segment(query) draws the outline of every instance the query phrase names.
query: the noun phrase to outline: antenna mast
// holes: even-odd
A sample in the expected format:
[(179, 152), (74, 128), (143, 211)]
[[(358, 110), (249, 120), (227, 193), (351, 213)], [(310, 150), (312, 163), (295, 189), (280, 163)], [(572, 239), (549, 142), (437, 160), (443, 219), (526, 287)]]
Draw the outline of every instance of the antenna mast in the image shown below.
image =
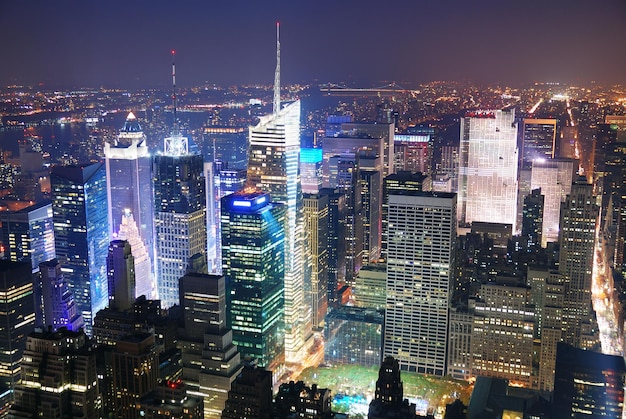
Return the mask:
[(173, 134), (176, 135), (179, 133), (179, 130), (177, 118), (177, 105), (176, 86), (176, 82), (175, 59), (175, 50), (171, 50), (172, 58), (172, 85), (173, 89), (172, 93), (173, 107)]
[(275, 73), (274, 88), (273, 113), (276, 114), (280, 111), (280, 52), (279, 29), (279, 21), (276, 24), (276, 48), (277, 60)]

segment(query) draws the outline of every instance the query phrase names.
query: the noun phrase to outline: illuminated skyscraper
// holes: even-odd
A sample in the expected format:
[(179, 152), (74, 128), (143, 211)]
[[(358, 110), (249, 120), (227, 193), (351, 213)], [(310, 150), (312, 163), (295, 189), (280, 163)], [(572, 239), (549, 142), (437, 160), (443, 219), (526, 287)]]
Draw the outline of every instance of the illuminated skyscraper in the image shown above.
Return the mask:
[(144, 242), (141, 238), (132, 214), (130, 211), (127, 211), (123, 217), (117, 239), (126, 241), (130, 244), (134, 261), (135, 282), (135, 288), (134, 292), (137, 297), (144, 295), (149, 299), (153, 298), (156, 294), (156, 285), (152, 278), (152, 267), (149, 252)]
[(385, 319), (384, 356), (393, 356), (398, 360), (402, 369), (415, 372), (442, 376), (446, 374), (446, 352), (451, 284), (455, 273), (456, 227), (456, 194), (415, 192), (410, 195), (388, 195), (388, 215), (389, 235), (387, 269), (387, 299)]
[(73, 331), (77, 331), (84, 326), (82, 317), (78, 311), (72, 292), (70, 290), (61, 266), (56, 259), (40, 263), (39, 268), (41, 291), (42, 315), (44, 316), (39, 324), (45, 327), (50, 326), (55, 330), (64, 327)]
[(300, 166), (302, 189), (303, 193), (314, 194), (318, 193), (320, 188), (322, 187), (322, 148), (301, 148)]
[(186, 272), (191, 257), (197, 254), (206, 257), (207, 237), (205, 183), (202, 156), (188, 153), (187, 139), (179, 134), (166, 138), (165, 154), (155, 156), (153, 163), (155, 202), (155, 227), (157, 278), (158, 296), (164, 308), (168, 308), (179, 302), (178, 281)]
[(460, 224), (467, 225), (475, 221), (507, 224), (511, 224), (516, 232), (517, 206), (517, 184), (518, 164), (517, 131), (514, 108), (509, 110), (494, 110), (469, 112), (461, 121), (460, 162), (459, 168), (458, 217)]
[(523, 120), (522, 157), (522, 169), (530, 169), (535, 159), (550, 159), (555, 157), (556, 135), (556, 119), (527, 119)]
[(257, 125), (250, 128), (249, 161), (247, 171), (247, 185), (257, 190), (269, 192), (274, 202), (283, 203), (286, 207), (284, 301), (285, 331), (285, 356), (287, 362), (299, 362), (306, 353), (305, 344), (311, 336), (310, 310), (305, 303), (305, 254), (305, 239), (302, 195), (299, 170), (300, 140), (300, 100), (295, 101), (282, 107), (280, 101), (280, 44), (277, 37), (277, 65), (275, 77), (273, 113), (262, 117)]
[(284, 363), (284, 277), (286, 268), (285, 263), (285, 205), (270, 202), (270, 195), (262, 192), (239, 192), (222, 198), (222, 252), (223, 269), (227, 284), (227, 299), (229, 323), (233, 331), (233, 339), (243, 357), (248, 356), (256, 359), (259, 365), (278, 373), (278, 368)]
[(30, 206), (18, 211), (0, 212), (0, 239), (3, 246), (6, 258), (15, 261), (30, 261), (33, 272), (37, 271), (40, 263), (55, 258), (54, 237), (54, 232), (52, 216), (52, 206), (50, 202), (46, 202)]
[(567, 198), (561, 205), (561, 230), (559, 236), (560, 249), (559, 258), (559, 271), (563, 276), (564, 283), (563, 338), (564, 342), (573, 346), (584, 349), (589, 349), (597, 343), (597, 327), (591, 301), (592, 274), (596, 234), (596, 225), (599, 211), (593, 191), (593, 185), (587, 183), (586, 179), (582, 177), (575, 181)]
[(312, 324), (313, 328), (320, 328), (323, 324), (328, 306), (328, 230), (329, 200), (327, 195), (309, 194), (304, 194), (304, 212), (306, 223), (306, 228), (309, 233), (309, 250), (311, 257), (311, 282), (310, 295), (312, 315)]
[(542, 238), (541, 246), (546, 247), (548, 242), (554, 242), (558, 241), (561, 204), (569, 193), (578, 167), (578, 161), (569, 159), (555, 159), (543, 160), (537, 159), (532, 162), (531, 177), (530, 185), (532, 190), (541, 189), (541, 193), (544, 197), (543, 215)]
[(35, 311), (33, 293), (33, 283), (30, 263), (24, 262), (16, 262), (5, 260), (0, 260), (0, 382), (6, 388), (14, 389), (20, 379), (22, 356), (25, 347), (28, 334), (34, 330), (35, 322)]
[[(107, 182), (107, 196), (109, 207), (110, 240), (117, 238), (125, 240), (132, 240), (133, 254), (143, 246), (148, 253), (135, 259), (135, 271), (141, 274), (137, 281), (138, 291), (145, 293), (148, 289), (152, 290), (154, 253), (153, 225), (154, 213), (151, 166), (151, 162), (146, 139), (141, 127), (134, 114), (130, 112), (123, 127), (120, 131), (117, 140), (114, 144), (105, 143), (104, 148)], [(135, 229), (138, 233), (138, 237), (133, 237)], [(147, 297), (154, 297), (151, 292)], [(119, 237), (121, 233), (126, 237)]]
[(91, 335), (92, 320), (96, 313), (108, 305), (108, 291), (106, 271), (106, 259), (109, 239), (106, 180), (104, 164), (98, 163), (83, 167), (73, 166), (55, 167), (51, 173), (51, 182), (53, 201), (53, 215), (55, 235), (55, 244), (57, 257), (67, 278), (77, 306), (84, 320), (86, 333)]

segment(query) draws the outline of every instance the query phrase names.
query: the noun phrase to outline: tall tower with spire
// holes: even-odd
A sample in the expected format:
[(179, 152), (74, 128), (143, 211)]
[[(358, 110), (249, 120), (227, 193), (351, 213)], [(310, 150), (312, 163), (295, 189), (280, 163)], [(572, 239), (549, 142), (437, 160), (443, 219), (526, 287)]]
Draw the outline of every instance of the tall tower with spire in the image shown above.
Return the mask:
[[(203, 159), (201, 155), (190, 153), (188, 146), (188, 139), (180, 133), (176, 110), (177, 106), (175, 82), (175, 63), (172, 67), (173, 91), (173, 107), (174, 121), (171, 135), (164, 139), (164, 152), (154, 156), (153, 162), (156, 264), (158, 297), (162, 302), (163, 307), (168, 308), (179, 302), (179, 280), (187, 271), (191, 257), (199, 254), (206, 258), (207, 237), (206, 230), (206, 196)], [(176, 54), (172, 50), (172, 57)]]
[(277, 24), (277, 62), (275, 76), (273, 113), (260, 118), (260, 122), (249, 129), (249, 159), (247, 171), (248, 187), (270, 193), (273, 201), (283, 203), (286, 207), (285, 246), (285, 277), (284, 281), (285, 297), (285, 359), (287, 363), (300, 362), (306, 353), (306, 344), (311, 335), (310, 306), (305, 299), (306, 270), (303, 200), (299, 173), (300, 141), (299, 129), (300, 119), (300, 101), (296, 100), (281, 108), (280, 99), (280, 55), (279, 24)]
[[(137, 295), (144, 295), (148, 298), (155, 298), (154, 294), (148, 291), (154, 288), (153, 263), (154, 257), (153, 242), (153, 201), (151, 163), (145, 135), (135, 115), (130, 111), (123, 127), (120, 131), (116, 142), (112, 144), (106, 142), (104, 148), (107, 184), (107, 190), (109, 229), (109, 241), (120, 238), (131, 241), (133, 255), (136, 251), (143, 256), (135, 259), (135, 272), (140, 273), (137, 283)], [(134, 237), (130, 237), (130, 232), (134, 232)]]

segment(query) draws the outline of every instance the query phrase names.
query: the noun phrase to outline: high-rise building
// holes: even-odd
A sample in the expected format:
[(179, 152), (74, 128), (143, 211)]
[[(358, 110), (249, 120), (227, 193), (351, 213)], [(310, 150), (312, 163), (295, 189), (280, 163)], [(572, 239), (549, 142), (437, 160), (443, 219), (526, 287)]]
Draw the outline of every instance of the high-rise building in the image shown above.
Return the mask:
[(204, 404), (202, 398), (198, 398), (188, 393), (188, 388), (184, 382), (178, 380), (176, 381), (166, 381), (159, 383), (157, 387), (146, 395), (141, 398), (140, 402), (137, 406), (141, 418), (150, 419), (204, 419), (205, 417), (203, 408)]
[(394, 417), (410, 419), (416, 419), (416, 405), (409, 403), (407, 399), (404, 399), (403, 384), (401, 380), (401, 366), (399, 361), (390, 356), (386, 356), (381, 364), (376, 384), (375, 397), (370, 403), (368, 417), (372, 419), (381, 419), (387, 417)]
[(262, 117), (257, 125), (250, 128), (249, 159), (247, 171), (247, 185), (260, 191), (269, 192), (274, 202), (283, 203), (286, 209), (284, 279), (285, 358), (287, 362), (300, 362), (307, 352), (307, 344), (312, 336), (310, 317), (310, 309), (305, 303), (305, 287), (308, 286), (309, 278), (305, 278), (305, 274), (308, 270), (305, 264), (308, 258), (304, 256), (306, 251), (302, 195), (299, 169), (300, 141), (300, 100), (281, 106), (280, 91), (280, 44), (277, 36), (277, 64), (275, 76), (273, 113)]
[(388, 215), (389, 237), (387, 267), (387, 299), (385, 319), (384, 356), (394, 356), (403, 370), (442, 376), (446, 374), (446, 352), (451, 285), (456, 271), (455, 257), (456, 245), (456, 195), (447, 193), (415, 192), (411, 195), (388, 195)]
[(371, 264), (362, 267), (355, 279), (352, 290), (354, 298), (354, 302), (356, 306), (378, 310), (384, 310), (386, 305), (386, 287), (387, 271), (386, 264)]
[(304, 201), (304, 212), (306, 229), (309, 235), (308, 245), (311, 258), (311, 280), (310, 295), (312, 319), (312, 328), (317, 329), (323, 326), (323, 322), (328, 308), (328, 237), (329, 233), (328, 228), (329, 200), (327, 195), (309, 194), (305, 194), (303, 199)]
[(275, 419), (286, 419), (294, 417), (304, 417), (308, 419), (319, 419), (331, 417), (335, 417), (331, 409), (331, 404), (332, 398), (330, 389), (319, 388), (315, 383), (310, 387), (306, 385), (303, 381), (291, 382), (281, 384), (275, 399), (274, 408), (275, 406)]
[(242, 191), (222, 198), (222, 234), (223, 270), (228, 285), (227, 289), (228, 321), (233, 331), (233, 339), (241, 354), (256, 359), (259, 365), (277, 372), (279, 368), (284, 362), (284, 308), (285, 236), (285, 205), (270, 202), (270, 195), (262, 192), (247, 193)]
[(604, 118), (614, 132), (614, 139), (608, 146), (606, 162), (606, 173), (605, 188), (612, 201), (612, 209), (615, 220), (615, 246), (614, 265), (616, 270), (622, 272), (626, 272), (625, 257), (626, 248), (625, 244), (626, 232), (626, 118), (623, 116), (608, 115)]
[(233, 342), (233, 331), (226, 326), (226, 286), (224, 277), (198, 273), (188, 273), (180, 279), (180, 302), (183, 312), (183, 328), (179, 330), (178, 345), (182, 350), (183, 373), (181, 378), (186, 383), (189, 394), (203, 399), (204, 418), (219, 418), (224, 407), (231, 385), (241, 370), (240, 354)]
[(526, 118), (523, 120), (522, 141), (522, 150), (521, 154), (522, 168), (531, 168), (533, 161), (537, 159), (551, 159), (555, 157), (556, 137), (556, 119), (534, 119)]
[(384, 323), (383, 311), (366, 308), (341, 305), (327, 314), (324, 330), (324, 362), (332, 364), (359, 365), (369, 368), (380, 363), (382, 356), (382, 331)]
[(564, 342), (576, 347), (586, 349), (593, 347), (597, 342), (597, 329), (591, 299), (592, 277), (596, 235), (596, 227), (599, 211), (593, 191), (593, 185), (587, 183), (586, 179), (582, 177), (575, 181), (568, 196), (561, 206), (561, 215), (559, 241), (560, 246), (559, 261), (559, 271), (563, 276), (564, 283), (563, 338)]
[(141, 237), (133, 216), (131, 212), (127, 211), (123, 217), (117, 237), (121, 240), (127, 241), (131, 247), (134, 261), (134, 266), (135, 278), (134, 283), (135, 288), (134, 292), (137, 297), (144, 295), (149, 299), (154, 298), (156, 294), (156, 285), (152, 274), (153, 268), (149, 254), (149, 251)]
[(541, 193), (541, 189), (539, 188), (533, 190), (530, 194), (525, 197), (523, 203), (523, 213), (521, 230), (524, 246), (528, 252), (536, 252), (541, 246), (542, 241), (543, 221), (544, 203), (545, 197)]
[(55, 258), (54, 235), (52, 212), (52, 206), (50, 202), (42, 202), (17, 211), (0, 212), (0, 242), (4, 247), (5, 258), (15, 261), (30, 261), (33, 273), (37, 271), (40, 263)]
[(320, 148), (302, 148), (300, 158), (300, 168), (301, 176), (302, 192), (306, 194), (317, 194), (322, 186), (322, 154), (323, 150)]
[(394, 162), (395, 168), (394, 172), (402, 171), (419, 172), (430, 175), (432, 171), (432, 138), (434, 134), (434, 128), (422, 127), (419, 131), (414, 134), (399, 134), (395, 135), (394, 144)]
[(554, 242), (558, 241), (559, 233), (559, 225), (561, 204), (569, 193), (578, 167), (578, 161), (569, 159), (553, 159), (549, 160), (535, 160), (532, 162), (530, 190), (541, 189), (541, 193), (544, 197), (542, 236), (541, 246), (545, 248), (548, 242)]
[(141, 398), (156, 388), (158, 377), (158, 367), (159, 359), (156, 347), (154, 333), (134, 333), (125, 336), (116, 342), (115, 350), (111, 354), (113, 389), (115, 394), (114, 403), (114, 415), (119, 418), (140, 419), (140, 410), (136, 408)]
[(228, 394), (228, 398), (222, 413), (222, 419), (240, 419), (244, 417), (252, 419), (270, 419), (274, 417), (273, 412), (273, 400), (272, 393), (273, 386), (272, 371), (265, 369), (252, 367), (246, 365), (233, 383), (232, 387)]
[(585, 417), (593, 418), (597, 417), (618, 419), (623, 417), (624, 401), (624, 380), (626, 376), (626, 368), (623, 357), (603, 354), (587, 350), (579, 349), (560, 342), (557, 349), (555, 379), (552, 407), (552, 418), (557, 419)]
[(456, 379), (469, 381), (472, 376), (471, 368), (472, 362), (471, 340), (474, 320), (473, 312), (453, 307), (450, 312), (448, 345), (447, 374)]
[[(135, 255), (141, 246), (146, 248), (146, 255), (135, 259), (135, 270), (138, 274), (137, 285), (141, 295), (148, 290), (152, 291), (154, 254), (153, 222), (154, 218), (153, 192), (151, 159), (148, 148), (146, 137), (135, 115), (130, 112), (114, 144), (105, 143), (104, 148), (107, 182), (107, 197), (109, 205), (109, 212), (110, 240), (118, 238), (135, 242), (131, 244)], [(148, 298), (154, 297), (151, 292)]]
[(202, 156), (188, 153), (187, 138), (175, 132), (171, 137), (165, 139), (166, 145), (164, 154), (154, 156), (153, 165), (155, 200), (155, 238), (158, 296), (164, 308), (168, 308), (179, 302), (178, 281), (186, 272), (192, 256), (199, 254), (206, 259), (207, 239), (206, 207), (204, 165)]
[(38, 329), (28, 335), (22, 364), (23, 374), (22, 380), (15, 390), (15, 402), (11, 409), (10, 416), (16, 418), (36, 417), (55, 418), (77, 417), (90, 418), (99, 417), (101, 403), (96, 368), (96, 354), (90, 341), (82, 330), (76, 331), (61, 328), (55, 331)]
[(26, 344), (27, 337), (35, 328), (35, 313), (31, 264), (27, 262), (15, 262), (7, 260), (0, 260), (0, 381), (6, 388), (13, 389), (20, 379), (22, 357)]
[(130, 309), (135, 301), (135, 264), (130, 245), (127, 241), (121, 240), (115, 240), (110, 242), (106, 263), (107, 268), (109, 307), (122, 311)]
[(334, 307), (338, 304), (337, 293), (339, 283), (345, 280), (345, 227), (346, 219), (345, 215), (346, 211), (346, 195), (338, 191), (324, 187), (320, 192), (320, 196), (328, 196), (328, 245), (327, 249), (328, 257), (328, 303), (329, 307)]
[(480, 297), (476, 302), (475, 310), (473, 318), (473, 329), (470, 343), (472, 356), (471, 367), (473, 377), (484, 376), (506, 379), (525, 387), (530, 387), (533, 383), (533, 352), (534, 308), (531, 304), (530, 288), (513, 284), (495, 283), (497, 284), (482, 284), (480, 292)]
[(104, 164), (99, 163), (86, 166), (66, 166), (53, 168), (51, 174), (52, 201), (56, 255), (67, 278), (77, 306), (84, 321), (86, 333), (91, 336), (91, 331), (93, 316), (108, 304), (108, 292), (106, 270), (106, 258), (109, 240), (106, 179)]
[(45, 327), (51, 326), (55, 330), (64, 327), (72, 331), (77, 331), (82, 328), (84, 324), (82, 317), (79, 312), (61, 266), (56, 258), (39, 264), (39, 282), (41, 289), (41, 295), (42, 317), (39, 324)]
[(461, 120), (461, 130), (458, 199), (458, 219), (461, 224), (468, 225), (475, 221), (495, 223), (511, 224), (516, 232), (517, 206), (517, 184), (518, 164), (517, 131), (514, 109), (506, 110), (473, 111), (466, 114)]
[(381, 242), (381, 258), (386, 259), (387, 248), (388, 244), (388, 214), (389, 202), (388, 204), (389, 195), (396, 194), (394, 195), (412, 194), (417, 191), (422, 191), (424, 181), (426, 176), (419, 172), (413, 173), (406, 171), (401, 171), (388, 176), (383, 179), (381, 214), (382, 235)]

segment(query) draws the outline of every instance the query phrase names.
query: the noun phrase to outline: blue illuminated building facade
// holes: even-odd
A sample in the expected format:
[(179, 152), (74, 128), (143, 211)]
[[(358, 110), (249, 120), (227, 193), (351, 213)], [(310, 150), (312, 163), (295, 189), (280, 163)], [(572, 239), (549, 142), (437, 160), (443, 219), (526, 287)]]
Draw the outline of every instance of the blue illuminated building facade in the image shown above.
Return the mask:
[(274, 371), (284, 362), (284, 293), (285, 205), (270, 202), (270, 195), (262, 192), (246, 192), (242, 191), (222, 198), (221, 214), (222, 224), (222, 253), (223, 271), (226, 278), (226, 290), (229, 321), (233, 331), (233, 339), (243, 357), (255, 358), (259, 365)]
[(301, 184), (303, 193), (316, 194), (322, 186), (322, 170), (323, 150), (320, 148), (301, 148), (300, 161)]
[(4, 248), (5, 258), (15, 261), (30, 261), (33, 273), (39, 269), (39, 263), (55, 258), (55, 252), (54, 233), (52, 215), (52, 206), (50, 202), (44, 202), (30, 206), (19, 211), (0, 213), (0, 238)]
[(93, 317), (100, 310), (106, 307), (108, 300), (108, 290), (106, 270), (106, 259), (108, 250), (109, 236), (105, 166), (102, 162), (86, 166), (71, 166), (55, 167), (51, 173), (52, 202), (55, 239), (56, 254), (68, 281), (79, 311), (83, 318), (87, 334), (91, 335)]

